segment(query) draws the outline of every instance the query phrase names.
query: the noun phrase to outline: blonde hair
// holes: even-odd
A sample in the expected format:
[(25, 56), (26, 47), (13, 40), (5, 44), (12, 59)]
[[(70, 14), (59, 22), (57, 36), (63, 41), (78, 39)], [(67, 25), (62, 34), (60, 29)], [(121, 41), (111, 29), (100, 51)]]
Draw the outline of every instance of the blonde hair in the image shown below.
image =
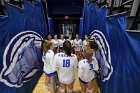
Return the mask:
[[(88, 59), (88, 63), (91, 63), (92, 59), (93, 52), (93, 48), (92, 50), (89, 46), (84, 50), (85, 57)], [(89, 53), (91, 55), (86, 55)]]
[(43, 52), (46, 53), (50, 48), (52, 44), (53, 43), (47, 40), (45, 40), (43, 44)]

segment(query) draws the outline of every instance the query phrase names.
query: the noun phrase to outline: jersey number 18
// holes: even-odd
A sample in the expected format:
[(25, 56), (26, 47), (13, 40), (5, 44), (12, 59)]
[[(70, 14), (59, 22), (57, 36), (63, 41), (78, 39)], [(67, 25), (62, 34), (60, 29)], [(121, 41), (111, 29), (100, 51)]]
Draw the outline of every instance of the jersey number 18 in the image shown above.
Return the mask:
[(63, 67), (69, 67), (70, 65), (70, 60), (68, 59), (65, 60), (64, 58), (63, 63)]

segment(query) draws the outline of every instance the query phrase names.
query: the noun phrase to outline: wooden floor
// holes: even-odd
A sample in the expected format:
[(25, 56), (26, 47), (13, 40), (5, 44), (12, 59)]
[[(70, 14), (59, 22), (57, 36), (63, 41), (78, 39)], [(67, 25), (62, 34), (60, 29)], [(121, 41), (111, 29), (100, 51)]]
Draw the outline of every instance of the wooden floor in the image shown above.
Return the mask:
[[(38, 82), (38, 83), (35, 88), (33, 92), (34, 93), (50, 93), (50, 92), (45, 90), (44, 79), (45, 81), (45, 74), (43, 74)], [(80, 93), (80, 88), (79, 81), (76, 71), (75, 74), (76, 72), (75, 78), (74, 89), (74, 93)], [(93, 86), (94, 93), (101, 93), (96, 81), (96, 80), (93, 81), (94, 87)]]

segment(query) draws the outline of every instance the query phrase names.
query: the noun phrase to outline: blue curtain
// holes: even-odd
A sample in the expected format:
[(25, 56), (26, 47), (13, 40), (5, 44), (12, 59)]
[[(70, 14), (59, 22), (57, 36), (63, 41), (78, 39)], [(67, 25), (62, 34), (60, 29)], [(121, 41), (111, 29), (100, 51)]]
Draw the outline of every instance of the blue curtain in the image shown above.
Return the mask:
[[(140, 83), (139, 80), (140, 75), (138, 71), (140, 71), (140, 49), (139, 51), (140, 45), (140, 33), (131, 33), (126, 32), (126, 24), (127, 14), (125, 13), (120, 14), (112, 16), (107, 18), (106, 15), (107, 17), (108, 8), (105, 6), (97, 10), (97, 6), (96, 2), (91, 8), (91, 6), (87, 1), (86, 6), (86, 12), (84, 22), (84, 26), (85, 34), (87, 34), (91, 33), (91, 38), (95, 40), (98, 44), (100, 47), (99, 49), (94, 55), (97, 59), (99, 63), (100, 71), (99, 69), (99, 74), (100, 78), (98, 78), (99, 85), (102, 93), (137, 93), (140, 89), (138, 84)], [(92, 31), (94, 32), (89, 32)]]
[(90, 11), (91, 11), (90, 15), (90, 19), (89, 30), (89, 35), (92, 31), (97, 30), (96, 28), (96, 26), (98, 19), (95, 18), (97, 18), (98, 6), (97, 2), (94, 2), (96, 3), (89, 5), (91, 6)]
[(29, 2), (25, 0), (24, 3), (24, 8), (25, 12), (24, 12), (26, 24), (26, 29), (35, 31), (35, 11), (33, 5)]
[[(36, 0), (34, 0), (34, 4), (35, 16), (35, 31), (38, 32), (36, 31), (40, 32), (40, 35), (44, 38), (47, 36), (48, 32), (47, 27), (46, 20), (44, 12), (43, 7), (41, 0), (40, 1), (40, 2)], [(44, 33), (45, 33), (45, 34), (44, 35)]]
[(96, 10), (95, 20), (93, 21), (97, 22), (95, 24), (95, 28), (93, 29), (98, 30), (99, 30), (103, 32), (105, 29), (106, 31), (106, 17), (108, 12), (108, 8), (109, 7), (105, 6), (99, 9), (98, 10), (97, 12)]
[(107, 18), (107, 23), (106, 28), (103, 32), (101, 31), (105, 36), (110, 48), (111, 62), (112, 68), (113, 66), (113, 71), (109, 79), (104, 82), (101, 82), (100, 79), (98, 80), (101, 90), (102, 93), (136, 93), (140, 91), (139, 85), (140, 81), (139, 82), (140, 73), (139, 75), (140, 67), (140, 49), (139, 51), (140, 45), (140, 33), (131, 33), (126, 32), (126, 22), (127, 14), (125, 13), (123, 14), (121, 14)]
[[(3, 93), (31, 93), (33, 90), (36, 84), (42, 73), (42, 62), (41, 45), (41, 41), (47, 34), (47, 28), (45, 22), (43, 11), (41, 3), (36, 1), (34, 5), (30, 4), (29, 2), (25, 1), (24, 4), (24, 9), (8, 4), (6, 6), (7, 16), (0, 16), (0, 92)], [(28, 31), (31, 30), (33, 31)]]
[(79, 35), (82, 40), (84, 37), (83, 24), (83, 18), (80, 18), (80, 22), (79, 29)]
[(48, 22), (49, 32), (52, 37), (53, 37), (55, 33), (54, 34), (54, 30), (52, 18), (48, 17)]
[(97, 21), (96, 23), (97, 19), (96, 20), (97, 16), (97, 13), (98, 9), (97, 2), (96, 2), (93, 4), (91, 3), (87, 0), (86, 1), (84, 9), (85, 7), (84, 11), (84, 15), (85, 13), (84, 18), (84, 30), (85, 34), (83, 35), (90, 35), (91, 32), (96, 29), (96, 25)]
[(84, 25), (85, 35), (89, 35), (90, 33), (89, 29), (90, 31), (89, 27), (90, 23), (90, 14), (91, 10), (90, 12), (90, 6), (88, 0), (86, 0), (85, 6), (84, 9), (85, 7), (84, 15), (85, 13), (84, 18)]

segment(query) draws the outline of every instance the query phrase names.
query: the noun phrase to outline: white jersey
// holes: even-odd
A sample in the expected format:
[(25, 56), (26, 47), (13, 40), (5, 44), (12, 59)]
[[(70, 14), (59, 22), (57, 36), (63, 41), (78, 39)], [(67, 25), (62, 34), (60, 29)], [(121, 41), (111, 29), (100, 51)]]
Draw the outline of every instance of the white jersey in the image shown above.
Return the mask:
[(74, 46), (73, 41), (75, 40), (70, 40), (68, 38), (68, 42), (69, 40), (72, 46), (73, 47)]
[(85, 39), (83, 42), (83, 50), (87, 47), (88, 43)]
[(61, 40), (63, 39), (59, 39), (59, 47), (63, 47), (63, 42), (64, 44), (65, 39)]
[(67, 54), (60, 52), (62, 53), (57, 53), (54, 58), (54, 70), (57, 70), (58, 74), (58, 77), (60, 82), (65, 84), (69, 84), (73, 82), (75, 78), (74, 71), (74, 69), (78, 69), (77, 68), (78, 61), (77, 58), (75, 54), (71, 54), (71, 56), (67, 56)]
[(78, 40), (74, 39), (73, 43), (75, 48), (73, 49), (76, 51), (80, 51), (82, 46), (82, 40), (80, 39)]
[(47, 74), (52, 74), (50, 73), (56, 72), (52, 69), (53, 67), (53, 66), (54, 52), (52, 50), (48, 50), (46, 54), (43, 55), (42, 60), (44, 63), (43, 71)]
[(52, 40), (53, 42), (55, 47), (59, 47), (59, 40), (57, 39), (58, 40), (54, 39)]
[(99, 69), (97, 60), (95, 59), (97, 58), (93, 58), (92, 62), (90, 63), (89, 64), (87, 59), (85, 59), (81, 60), (78, 65), (78, 75), (81, 80), (85, 82), (88, 82), (94, 79), (95, 75), (95, 72), (94, 71)]

